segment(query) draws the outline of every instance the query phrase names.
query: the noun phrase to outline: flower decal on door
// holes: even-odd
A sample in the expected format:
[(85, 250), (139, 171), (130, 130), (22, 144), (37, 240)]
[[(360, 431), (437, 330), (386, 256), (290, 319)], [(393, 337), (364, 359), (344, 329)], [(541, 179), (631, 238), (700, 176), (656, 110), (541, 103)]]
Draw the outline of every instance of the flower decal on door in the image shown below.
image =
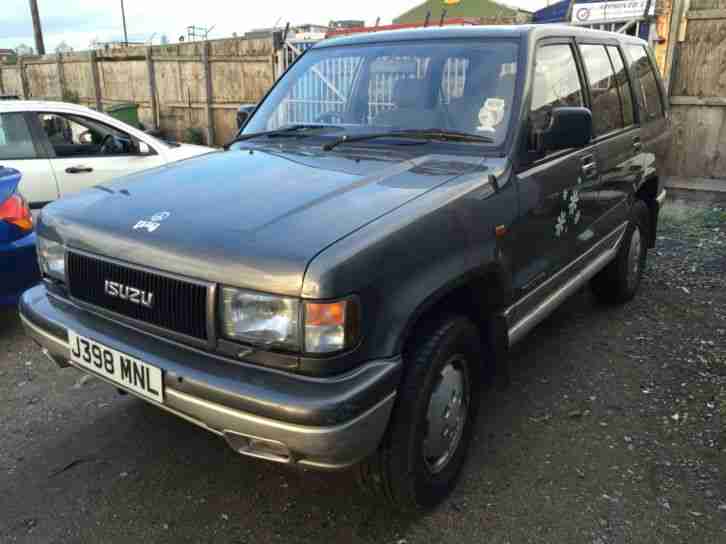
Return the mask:
[(567, 217), (566, 212), (562, 211), (557, 220), (555, 227), (555, 237), (559, 238), (565, 233), (567, 232)]
[[(555, 234), (556, 238), (560, 238), (564, 234), (568, 232), (570, 226), (578, 225), (582, 217), (581, 210), (579, 209), (580, 197), (579, 189), (565, 189), (562, 194), (562, 198), (561, 202), (562, 210), (557, 219), (555, 226)], [(581, 182), (578, 178), (578, 184)]]

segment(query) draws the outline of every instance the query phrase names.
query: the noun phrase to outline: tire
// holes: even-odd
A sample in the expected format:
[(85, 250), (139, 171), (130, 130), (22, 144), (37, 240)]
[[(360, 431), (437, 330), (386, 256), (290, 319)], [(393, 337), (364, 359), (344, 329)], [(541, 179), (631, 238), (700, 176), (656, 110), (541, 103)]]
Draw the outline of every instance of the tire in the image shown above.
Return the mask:
[(638, 291), (646, 264), (647, 252), (647, 242), (649, 238), (650, 220), (649, 210), (643, 201), (639, 200), (633, 206), (629, 223), (615, 259), (611, 262), (590, 281), (593, 293), (600, 302), (608, 304), (617, 304), (626, 302), (632, 299)]
[[(400, 511), (418, 511), (432, 508), (446, 498), (456, 484), (469, 447), (478, 404), (482, 348), (479, 332), (471, 320), (458, 316), (451, 316), (437, 320), (422, 330), (415, 345), (404, 351), (404, 374), (387, 431), (377, 452), (357, 466), (358, 483), (367, 491), (376, 494)], [(460, 403), (455, 402), (457, 383), (460, 387)], [(450, 416), (438, 417), (434, 414), (446, 414)]]

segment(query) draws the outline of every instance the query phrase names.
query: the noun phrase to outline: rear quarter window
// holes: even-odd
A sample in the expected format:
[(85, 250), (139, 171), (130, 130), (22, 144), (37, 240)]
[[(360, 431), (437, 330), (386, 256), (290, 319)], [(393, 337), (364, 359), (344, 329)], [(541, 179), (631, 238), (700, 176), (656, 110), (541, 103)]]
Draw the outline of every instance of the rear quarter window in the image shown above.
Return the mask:
[(640, 89), (639, 98), (639, 103), (642, 113), (641, 120), (651, 119), (663, 116), (663, 105), (655, 73), (646, 50), (644, 46), (638, 45), (627, 45), (626, 50), (630, 58), (635, 81), (635, 85)]

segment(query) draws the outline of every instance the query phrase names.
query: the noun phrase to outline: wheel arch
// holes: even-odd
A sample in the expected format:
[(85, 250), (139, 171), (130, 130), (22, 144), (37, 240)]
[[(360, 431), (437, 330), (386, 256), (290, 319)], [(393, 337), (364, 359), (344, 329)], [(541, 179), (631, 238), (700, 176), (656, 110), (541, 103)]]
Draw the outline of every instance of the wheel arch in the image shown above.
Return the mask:
[(506, 337), (506, 322), (500, 316), (500, 310), (510, 304), (512, 299), (512, 285), (510, 272), (501, 264), (496, 262), (481, 267), (477, 270), (454, 279), (435, 291), (418, 305), (407, 321), (397, 341), (397, 352), (402, 353), (414, 338), (425, 330), (428, 324), (439, 316), (447, 314), (455, 314), (462, 315), (472, 320), (479, 329), (481, 338), (485, 345), (493, 349), (500, 344), (499, 338)]
[(644, 202), (648, 209), (649, 225), (649, 230), (647, 238), (647, 247), (651, 249), (655, 247), (658, 219), (660, 207), (656, 199), (659, 193), (660, 183), (658, 176), (654, 175), (644, 181), (638, 188), (636, 192), (636, 199)]

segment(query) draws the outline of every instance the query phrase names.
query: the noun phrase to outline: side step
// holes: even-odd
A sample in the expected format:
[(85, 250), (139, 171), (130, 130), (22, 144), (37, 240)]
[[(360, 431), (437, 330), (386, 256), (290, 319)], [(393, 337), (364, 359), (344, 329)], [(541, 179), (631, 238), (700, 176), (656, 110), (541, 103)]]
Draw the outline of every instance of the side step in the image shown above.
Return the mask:
[[(613, 260), (616, 256), (627, 227), (627, 222), (625, 222), (586, 253), (563, 269), (541, 286), (504, 312), (504, 317), (509, 320), (514, 312), (515, 308), (523, 303), (532, 296), (536, 296), (537, 292), (547, 288), (548, 284), (564, 274), (599, 250), (602, 251), (596, 257), (579, 272), (533, 307), (528, 313), (509, 325), (508, 338), (510, 346), (514, 345), (527, 335), (534, 327), (546, 318), (570, 296), (577, 291)], [(607, 246), (605, 250), (601, 250), (603, 246)]]

